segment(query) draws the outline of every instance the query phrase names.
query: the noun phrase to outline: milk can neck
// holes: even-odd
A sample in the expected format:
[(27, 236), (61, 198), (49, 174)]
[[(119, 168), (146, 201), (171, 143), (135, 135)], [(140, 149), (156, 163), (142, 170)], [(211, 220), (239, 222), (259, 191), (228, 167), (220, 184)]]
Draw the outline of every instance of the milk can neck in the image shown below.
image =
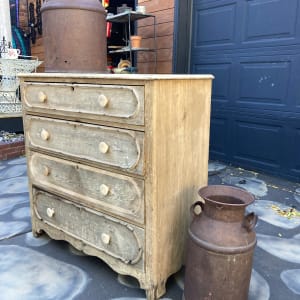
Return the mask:
[(213, 202), (206, 199), (203, 213), (209, 217), (213, 219), (228, 222), (238, 222), (243, 220), (244, 218), (246, 205), (244, 204), (233, 204), (223, 203)]

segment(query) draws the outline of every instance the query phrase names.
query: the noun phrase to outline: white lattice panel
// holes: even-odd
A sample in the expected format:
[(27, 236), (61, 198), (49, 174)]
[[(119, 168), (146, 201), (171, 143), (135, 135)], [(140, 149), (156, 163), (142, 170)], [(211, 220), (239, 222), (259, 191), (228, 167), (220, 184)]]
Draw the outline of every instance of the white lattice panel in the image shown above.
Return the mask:
[(19, 96), (19, 80), (17, 76), (18, 73), (29, 73), (35, 71), (36, 69), (42, 62), (32, 57), (26, 57), (27, 59), (20, 58), (18, 59), (8, 59), (0, 58), (0, 113), (12, 113), (21, 112), (21, 104)]

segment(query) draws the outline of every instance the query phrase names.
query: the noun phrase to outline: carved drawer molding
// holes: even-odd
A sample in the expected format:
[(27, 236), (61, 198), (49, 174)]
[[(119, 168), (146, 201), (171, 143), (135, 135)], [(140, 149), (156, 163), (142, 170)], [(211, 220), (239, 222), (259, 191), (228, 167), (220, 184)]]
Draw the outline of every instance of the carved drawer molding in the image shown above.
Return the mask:
[(122, 169), (126, 171), (141, 174), (144, 172), (143, 147), (143, 133), (127, 130), (81, 123), (71, 122), (47, 118), (42, 118), (33, 116), (29, 117), (25, 117), (25, 125), (27, 129), (26, 136), (29, 147), (50, 151), (84, 160), (90, 160), (90, 161)]
[(91, 210), (82, 206), (76, 205), (71, 202), (41, 191), (34, 190), (34, 199), (33, 199), (35, 214), (39, 219), (55, 228), (64, 232), (80, 240), (84, 243), (96, 248), (117, 259), (126, 264), (138, 265), (139, 268), (143, 268), (143, 263), (138, 263), (142, 260), (144, 244), (144, 230), (135, 226), (112, 218), (108, 216)]
[(75, 115), (80, 116), (84, 115), (87, 118), (95, 119), (100, 117), (108, 121), (119, 122), (137, 125), (144, 125), (144, 86), (101, 85), (81, 84), (64, 84), (28, 83), (24, 90), (24, 105), (29, 108), (42, 111), (56, 114), (61, 111), (64, 115)]
[(127, 218), (130, 220), (144, 224), (144, 181), (136, 178), (131, 177), (68, 161), (50, 156), (37, 153), (33, 153), (29, 155), (28, 172), (33, 184), (43, 188), (66, 196), (88, 206)]

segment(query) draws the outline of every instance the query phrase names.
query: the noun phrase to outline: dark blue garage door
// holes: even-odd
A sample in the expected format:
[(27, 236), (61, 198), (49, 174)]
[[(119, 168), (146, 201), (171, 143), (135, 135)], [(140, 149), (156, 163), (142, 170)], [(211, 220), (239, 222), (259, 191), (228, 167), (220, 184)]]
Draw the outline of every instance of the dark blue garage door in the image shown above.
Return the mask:
[(300, 181), (300, 0), (213, 0), (194, 0), (192, 22), (191, 73), (214, 73), (211, 130), (210, 158), (232, 163), (247, 168), (264, 171), (289, 178), (296, 181)]

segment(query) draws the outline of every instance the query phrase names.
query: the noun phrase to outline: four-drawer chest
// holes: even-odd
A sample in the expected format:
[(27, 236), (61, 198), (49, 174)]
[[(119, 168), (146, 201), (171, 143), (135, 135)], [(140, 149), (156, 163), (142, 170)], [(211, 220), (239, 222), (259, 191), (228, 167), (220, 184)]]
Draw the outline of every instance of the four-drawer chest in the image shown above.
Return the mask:
[(20, 75), (25, 139), (28, 170), (33, 234), (38, 235), (45, 231), (51, 238), (66, 241), (87, 254), (99, 257), (118, 273), (135, 277), (146, 292), (148, 300), (157, 299), (165, 293), (165, 283), (169, 276), (180, 269), (184, 260), (184, 253), (191, 205), (197, 198), (197, 189), (207, 184), (211, 89), (212, 75), (133, 75), (36, 73)]

